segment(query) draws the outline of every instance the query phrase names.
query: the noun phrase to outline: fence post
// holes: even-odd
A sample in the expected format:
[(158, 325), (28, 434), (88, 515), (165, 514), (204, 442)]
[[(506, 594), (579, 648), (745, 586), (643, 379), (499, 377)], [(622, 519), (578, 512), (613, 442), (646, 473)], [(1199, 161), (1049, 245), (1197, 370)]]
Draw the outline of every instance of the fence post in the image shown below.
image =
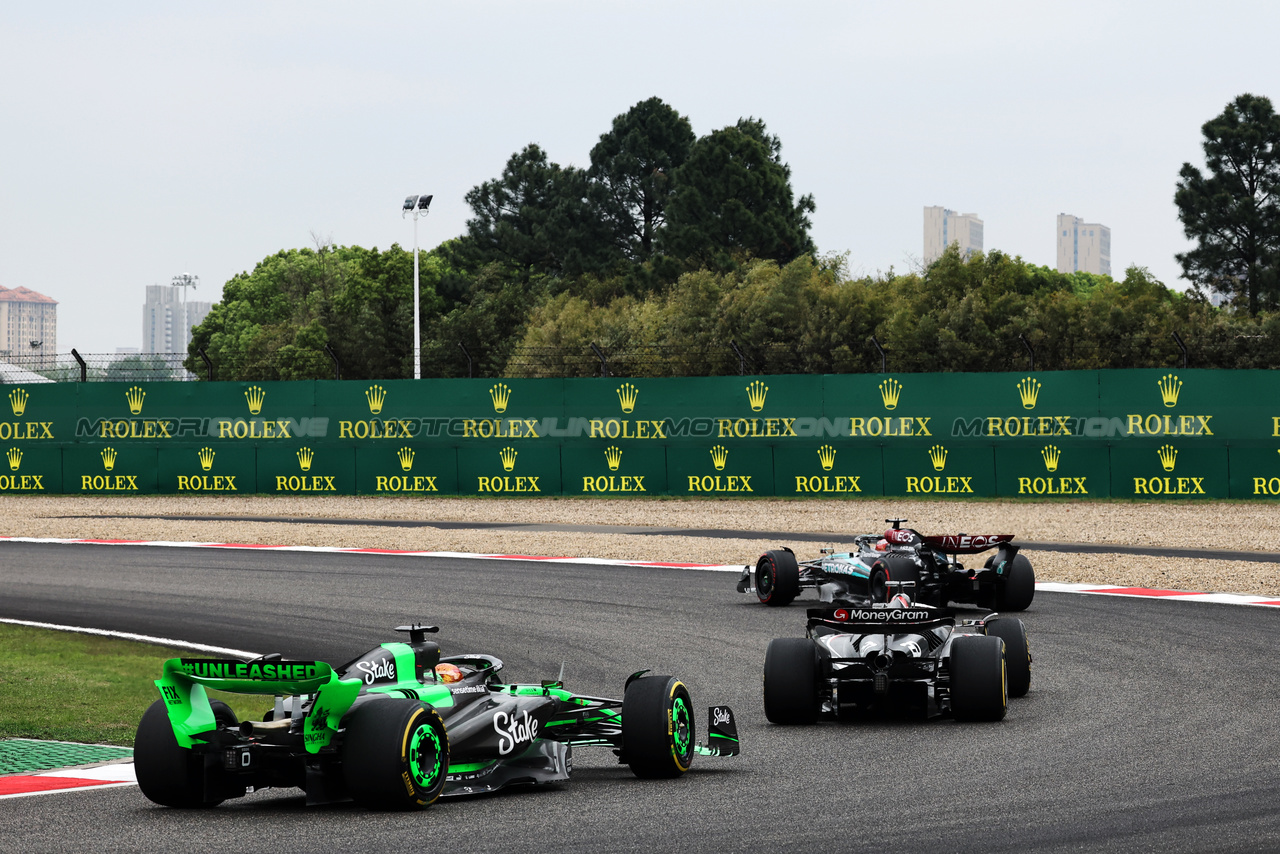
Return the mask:
[(336, 353), (327, 341), (324, 345), (324, 350), (332, 360), (334, 367), (334, 380), (341, 380), (341, 363)]
[(1023, 333), (1019, 333), (1018, 337), (1029, 355), (1029, 364), (1028, 371), (1035, 371), (1035, 355), (1032, 347)]
[(472, 358), (468, 350), (460, 340), (457, 345), (466, 359), (468, 367), (468, 378), (473, 378), (473, 365)]
[(746, 360), (745, 356), (734, 340), (730, 340), (730, 345), (733, 350), (740, 360), (740, 375), (745, 376)]
[(204, 348), (198, 348), (197, 353), (202, 359), (207, 367), (208, 375), (208, 381), (214, 381), (214, 367)]
[(87, 382), (87, 367), (86, 363), (75, 348), (72, 348), (71, 353), (79, 365), (80, 371), (80, 382)]
[(1171, 336), (1181, 350), (1183, 362), (1182, 367), (1184, 370), (1188, 368), (1189, 361), (1188, 350), (1184, 342), (1178, 332), (1176, 330), (1171, 332)]
[(590, 342), (590, 347), (601, 363), (601, 376), (606, 378), (610, 376), (605, 355), (599, 347), (594, 342)]
[(887, 362), (886, 353), (879, 343), (876, 337), (872, 335), (869, 340), (879, 354), (881, 361), (881, 373), (887, 373)]

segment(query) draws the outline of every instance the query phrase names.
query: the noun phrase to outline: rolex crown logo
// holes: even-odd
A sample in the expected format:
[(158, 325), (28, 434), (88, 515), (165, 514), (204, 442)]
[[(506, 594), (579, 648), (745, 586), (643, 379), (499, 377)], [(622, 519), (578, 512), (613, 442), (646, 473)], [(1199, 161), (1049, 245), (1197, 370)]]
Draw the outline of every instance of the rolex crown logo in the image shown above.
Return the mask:
[(261, 411), (265, 397), (265, 392), (261, 387), (255, 386), (250, 386), (244, 393), (248, 406), (250, 415), (258, 415)]
[(494, 406), (495, 413), (501, 414), (506, 410), (511, 394), (511, 389), (503, 383), (498, 383), (491, 388), (489, 392)]
[(1047, 471), (1051, 473), (1056, 472), (1060, 458), (1060, 450), (1055, 446), (1049, 445), (1042, 449), (1042, 455)]
[(1179, 380), (1177, 376), (1169, 374), (1157, 381), (1159, 386), (1162, 400), (1165, 407), (1171, 408), (1176, 406), (1183, 383)]
[(610, 471), (616, 471), (620, 465), (622, 455), (622, 451), (615, 446), (610, 446), (604, 452), (608, 466)]
[(198, 457), (203, 471), (209, 471), (212, 467), (215, 455), (215, 451), (207, 446), (198, 450)]
[(117, 456), (117, 452), (112, 448), (104, 448), (101, 452), (101, 457), (105, 470), (109, 472), (113, 470)]
[(126, 396), (130, 410), (133, 415), (137, 415), (141, 414), (146, 393), (139, 387), (135, 386), (126, 391)]
[(638, 395), (638, 389), (633, 385), (629, 383), (624, 383), (617, 389), (617, 393), (623, 414), (629, 414), (633, 412)]
[(505, 447), (500, 452), (500, 456), (504, 471), (509, 472), (513, 470), (518, 452), (514, 449), (510, 447)]
[(376, 415), (380, 414), (386, 398), (386, 391), (384, 387), (375, 384), (369, 387), (365, 393), (369, 408), (371, 414)]
[(716, 445), (710, 451), (714, 467), (718, 471), (723, 470), (727, 461), (728, 451), (726, 448), (720, 445)]
[(930, 449), (928, 453), (934, 469), (937, 471), (943, 471), (945, 467), (947, 456), (947, 451), (942, 445), (935, 445)]
[(8, 450), (7, 455), (9, 466), (12, 471), (17, 471), (19, 468), (23, 454), (19, 448), (15, 447)]
[(897, 407), (902, 389), (902, 384), (897, 380), (890, 378), (881, 383), (879, 387), (883, 403), (886, 410), (893, 410)]
[(831, 445), (823, 445), (817, 451), (821, 465), (824, 471), (830, 471), (833, 467), (837, 451)]
[(297, 455), (301, 470), (305, 472), (310, 470), (314, 457), (314, 451), (306, 446), (298, 450)]
[(1169, 472), (1174, 470), (1178, 451), (1171, 445), (1167, 444), (1160, 447), (1157, 452), (1164, 471)]
[(9, 396), (13, 416), (20, 417), (24, 415), (26, 405), (29, 399), (29, 394), (23, 389), (19, 388), (12, 391)]
[(746, 388), (750, 405), (752, 410), (758, 412), (762, 410), (765, 404), (765, 399), (769, 389), (760, 381), (754, 381)]
[(403, 471), (411, 471), (415, 454), (411, 448), (406, 446), (398, 450), (397, 455), (400, 464)]
[(1031, 377), (1027, 377), (1016, 383), (1023, 408), (1029, 410), (1035, 408), (1039, 391), (1043, 387), (1041, 383)]

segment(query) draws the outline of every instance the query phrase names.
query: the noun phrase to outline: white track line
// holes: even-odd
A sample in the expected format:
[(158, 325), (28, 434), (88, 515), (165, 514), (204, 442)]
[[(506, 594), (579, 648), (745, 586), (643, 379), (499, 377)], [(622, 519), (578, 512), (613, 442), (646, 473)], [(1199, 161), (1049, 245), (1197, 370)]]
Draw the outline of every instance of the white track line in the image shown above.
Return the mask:
[(223, 654), (244, 658), (254, 658), (260, 654), (242, 650), (199, 644), (181, 640), (149, 636), (138, 634), (92, 628), (6, 618), (0, 618), (0, 623), (110, 637), (170, 647), (189, 649), (204, 652)]

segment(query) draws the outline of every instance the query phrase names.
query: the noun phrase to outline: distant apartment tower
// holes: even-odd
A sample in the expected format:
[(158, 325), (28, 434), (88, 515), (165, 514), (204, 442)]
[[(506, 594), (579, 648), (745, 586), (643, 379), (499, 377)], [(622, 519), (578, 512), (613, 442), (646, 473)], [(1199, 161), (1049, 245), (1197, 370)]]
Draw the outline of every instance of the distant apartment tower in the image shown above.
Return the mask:
[(925, 206), (924, 211), (924, 262), (926, 266), (937, 260), (953, 242), (958, 244), (962, 258), (983, 251), (983, 221), (974, 213), (960, 214), (940, 206)]
[(24, 287), (10, 289), (0, 286), (0, 355), (15, 356), (37, 355), (42, 356), (51, 356), (57, 352), (56, 328), (56, 315), (57, 301)]
[(207, 316), (212, 306), (211, 302), (182, 301), (179, 294), (180, 288), (163, 285), (151, 285), (146, 287), (146, 300), (144, 307), (142, 353), (186, 353), (190, 337), (190, 330)]
[(1085, 223), (1079, 217), (1060, 213), (1057, 218), (1057, 271), (1063, 273), (1082, 271), (1098, 275), (1111, 276), (1111, 236), (1109, 227), (1095, 223)]

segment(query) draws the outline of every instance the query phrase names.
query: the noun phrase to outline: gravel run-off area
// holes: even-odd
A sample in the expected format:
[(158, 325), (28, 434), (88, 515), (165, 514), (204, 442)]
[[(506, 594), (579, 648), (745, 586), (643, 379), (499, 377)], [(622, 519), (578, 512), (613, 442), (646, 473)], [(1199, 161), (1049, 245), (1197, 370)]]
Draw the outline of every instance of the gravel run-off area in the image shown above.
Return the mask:
[[(1185, 559), (1113, 554), (1078, 554), (1028, 549), (1038, 580), (1114, 584), (1177, 590), (1280, 596), (1280, 508), (1270, 504), (1222, 502), (1191, 503), (955, 501), (919, 501), (881, 498), (846, 501), (765, 499), (749, 500), (694, 500), (680, 499), (608, 500), (565, 498), (521, 499), (338, 497), (244, 497), (150, 496), (146, 497), (0, 496), (0, 536), (220, 542), (589, 557), (720, 564), (751, 563), (765, 549), (790, 544), (801, 558), (816, 555), (818, 544), (786, 542), (785, 538), (743, 539), (598, 532), (528, 531), (476, 528), (386, 527), (379, 520), (463, 523), (650, 527), (810, 533), (857, 534), (883, 530), (886, 517), (906, 517), (909, 526), (925, 533), (1008, 533), (1026, 541), (1276, 552), (1278, 562)], [(248, 516), (281, 518), (280, 522), (211, 521), (161, 519), (156, 516)], [(355, 519), (369, 522), (358, 525), (309, 523), (306, 519)]]

